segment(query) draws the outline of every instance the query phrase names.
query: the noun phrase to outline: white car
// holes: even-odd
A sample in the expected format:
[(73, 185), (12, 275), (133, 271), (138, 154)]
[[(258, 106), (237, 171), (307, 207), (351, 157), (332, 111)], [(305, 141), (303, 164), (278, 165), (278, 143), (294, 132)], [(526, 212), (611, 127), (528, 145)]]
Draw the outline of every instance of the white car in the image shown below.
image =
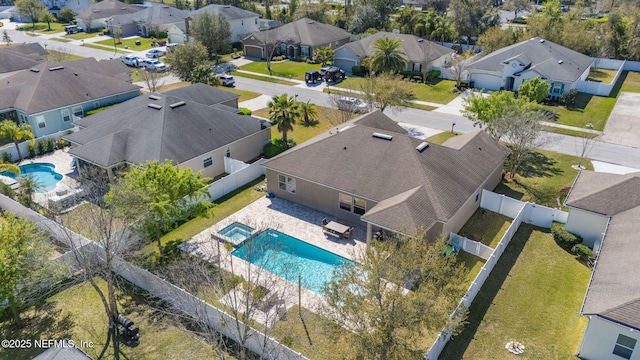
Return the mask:
[(156, 59), (142, 59), (141, 63), (140, 61), (140, 66), (150, 71), (161, 72), (167, 71), (166, 70), (166, 64)]
[(166, 45), (166, 52), (171, 52), (177, 48), (177, 47), (182, 45), (183, 44), (175, 43), (170, 43)]
[(369, 111), (369, 105), (365, 102), (360, 99), (353, 97), (340, 97), (336, 99), (337, 106), (339, 110), (345, 111), (353, 113), (365, 113)]
[(160, 49), (151, 49), (151, 50), (147, 52), (145, 56), (148, 58), (158, 58), (165, 55), (165, 51)]
[(233, 77), (233, 76), (226, 74), (217, 75), (217, 76), (223, 86), (232, 87), (235, 85), (235, 81)]
[(120, 59), (125, 65), (135, 67), (139, 67), (140, 65), (141, 59), (138, 57), (134, 55), (125, 55), (120, 57)]

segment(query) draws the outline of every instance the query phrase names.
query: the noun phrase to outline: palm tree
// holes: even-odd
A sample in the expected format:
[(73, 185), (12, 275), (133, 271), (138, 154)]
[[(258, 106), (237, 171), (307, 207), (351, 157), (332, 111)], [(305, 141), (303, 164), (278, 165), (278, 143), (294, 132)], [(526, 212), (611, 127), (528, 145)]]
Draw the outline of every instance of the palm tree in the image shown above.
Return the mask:
[(447, 18), (443, 16), (438, 16), (435, 20), (432, 32), (431, 33), (431, 38), (437, 39), (442, 43), (448, 38), (450, 38), (453, 32), (451, 24)]
[(406, 61), (403, 56), (406, 54), (400, 49), (402, 42), (400, 39), (393, 37), (382, 37), (375, 40), (373, 47), (374, 51), (371, 58), (371, 68), (377, 72), (383, 72), (392, 71), (396, 72), (401, 70), (406, 66)]
[(22, 177), (20, 181), (20, 190), (21, 194), (27, 202), (26, 206), (30, 206), (33, 200), (33, 194), (44, 188), (43, 187), (42, 183), (36, 178), (32, 175), (27, 175)]
[(13, 141), (18, 153), (21, 162), (23, 159), (19, 146), (19, 142), (24, 140), (28, 140), (35, 139), (30, 125), (26, 123), (18, 126), (16, 122), (9, 120), (5, 120), (0, 123), (0, 138), (5, 139), (7, 138)]
[(300, 116), (302, 120), (302, 125), (305, 127), (314, 127), (318, 125), (318, 116), (317, 111), (314, 104), (312, 104), (309, 100), (305, 103), (299, 103), (300, 112)]
[(277, 131), (282, 132), (282, 140), (286, 143), (288, 143), (287, 134), (288, 131), (293, 131), (293, 126), (295, 122), (300, 116), (299, 107), (293, 96), (290, 97), (286, 94), (278, 96), (274, 96), (268, 104), (270, 119), (277, 127)]
[(16, 174), (18, 177), (20, 174), (20, 168), (17, 166), (13, 164), (0, 162), (0, 172), (10, 172)]
[(331, 49), (326, 47), (320, 47), (316, 49), (315, 50), (313, 56), (315, 61), (320, 62), (322, 66), (324, 66), (329, 62), (333, 62), (334, 54), (334, 50)]

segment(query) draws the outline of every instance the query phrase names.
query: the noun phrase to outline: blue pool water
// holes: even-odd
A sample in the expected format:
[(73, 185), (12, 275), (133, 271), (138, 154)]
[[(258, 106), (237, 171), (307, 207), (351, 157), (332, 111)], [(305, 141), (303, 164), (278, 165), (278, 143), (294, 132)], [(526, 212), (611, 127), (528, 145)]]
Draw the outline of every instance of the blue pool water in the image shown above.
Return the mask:
[(252, 232), (254, 229), (248, 226), (238, 222), (235, 222), (218, 231), (218, 233), (232, 239), (235, 243), (239, 243), (250, 237)]
[(321, 290), (324, 283), (330, 280), (334, 270), (344, 264), (354, 263), (352, 261), (272, 229), (267, 229), (242, 245), (232, 252), (233, 255), (263, 268), (296, 284), (300, 274), (302, 286), (318, 294), (322, 294)]
[[(35, 192), (44, 193), (54, 190), (56, 188), (57, 184), (64, 176), (54, 171), (55, 165), (50, 163), (33, 163), (19, 166), (21, 171), (21, 176), (23, 177), (31, 174), (41, 186), (42, 188)], [(17, 177), (15, 174), (7, 172), (3, 172), (2, 175), (16, 179)]]

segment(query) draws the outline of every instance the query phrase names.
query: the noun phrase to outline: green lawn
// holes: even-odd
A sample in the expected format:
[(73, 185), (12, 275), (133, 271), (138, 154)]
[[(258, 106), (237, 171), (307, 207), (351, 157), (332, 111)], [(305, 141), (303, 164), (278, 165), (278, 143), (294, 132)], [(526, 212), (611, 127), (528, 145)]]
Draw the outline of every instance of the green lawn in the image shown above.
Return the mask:
[(447, 140), (460, 134), (458, 133), (447, 131), (437, 134), (432, 136), (426, 139), (427, 142), (437, 144), (442, 144)]
[[(97, 49), (107, 51), (112, 51), (114, 50), (113, 45), (112, 43), (110, 47), (109, 46), (105, 46), (97, 45), (90, 43), (86, 43), (83, 45), (81, 46)], [(116, 53), (123, 54), (128, 54), (129, 52), (121, 49), (119, 46)]]
[[(415, 96), (415, 100), (444, 104), (448, 103), (458, 96), (458, 92), (453, 91), (455, 82), (450, 80), (439, 79), (435, 84), (424, 84), (409, 82), (405, 82), (406, 86), (409, 86), (413, 91)], [(355, 90), (361, 89), (363, 84), (366, 80), (365, 78), (357, 77), (348, 77), (343, 81), (335, 85), (333, 87)]]
[[(146, 70), (142, 69), (134, 69), (131, 74), (132, 80), (134, 83), (144, 81), (144, 80), (141, 74), (142, 72), (146, 72)], [(169, 74), (168, 70), (163, 73), (157, 73), (157, 75), (161, 78), (165, 77), (169, 75)], [(162, 86), (163, 81), (164, 80), (159, 80), (158, 84)], [(166, 91), (168, 90), (163, 90)]]
[[(521, 166), (517, 173), (516, 182), (508, 182), (503, 180), (496, 188), (494, 192), (500, 193), (522, 201), (530, 201), (542, 205), (554, 208), (558, 207), (558, 197), (561, 189), (572, 186), (572, 185), (579, 171), (572, 168), (572, 165), (577, 165), (579, 160), (577, 157), (543, 150), (539, 150), (532, 154), (530, 160), (525, 164)], [(584, 159), (581, 164), (591, 171), (593, 167), (589, 159)], [(563, 203), (563, 198), (561, 198), (559, 203)]]
[(598, 134), (593, 132), (588, 132), (562, 128), (551, 126), (543, 126), (544, 131), (571, 136), (578, 137), (584, 137), (592, 139), (598, 136)]
[[(294, 130), (287, 133), (288, 138), (293, 140), (298, 144), (308, 140), (334, 127), (343, 112), (335, 109), (315, 105), (315, 107), (318, 113), (318, 124), (314, 127), (305, 127), (301, 124), (297, 123), (293, 126)], [(260, 110), (253, 111), (252, 115), (253, 115), (269, 119), (269, 108), (259, 109)], [(282, 138), (282, 135), (276, 128), (272, 128), (272, 139), (278, 139)]]
[(243, 90), (235, 88), (220, 88), (226, 91), (227, 91), (240, 95), (240, 97), (237, 102), (241, 102), (249, 100), (257, 97), (262, 95), (263, 94), (253, 92), (251, 91)]
[(523, 223), (470, 307), (468, 321), (462, 333), (452, 339), (444, 349), (440, 359), (516, 359), (514, 355), (503, 349), (506, 343), (514, 339), (526, 345), (525, 352), (516, 358), (521, 359), (572, 359), (577, 352), (587, 321), (578, 314), (591, 274), (590, 270), (569, 253), (556, 244), (548, 230), (535, 227)]
[(589, 81), (596, 82), (600, 82), (606, 84), (611, 84), (614, 78), (617, 73), (617, 70), (595, 68), (591, 68), (587, 80)]
[(54, 38), (50, 38), (50, 40), (59, 41), (57, 42), (67, 43), (73, 40), (68, 39), (60, 38), (59, 38), (52, 37)]
[(272, 74), (269, 74), (266, 61), (255, 61), (239, 67), (239, 69), (258, 73), (299, 80), (304, 80), (305, 73), (309, 70), (320, 70), (321, 66), (320, 64), (308, 64), (305, 62), (298, 62), (287, 60), (279, 62), (271, 62)]
[[(71, 61), (76, 60), (83, 59), (83, 57), (78, 55), (67, 53), (65, 53), (64, 58), (65, 58), (64, 61)], [(50, 56), (54, 58), (58, 57), (59, 53), (59, 51), (49, 49), (47, 52), (49, 55)]]
[[(147, 50), (152, 48), (151, 43), (156, 41), (155, 39), (138, 37), (131, 37), (133, 38), (121, 39), (120, 43), (116, 43), (118, 48), (123, 48), (127, 46), (129, 50), (136, 51), (140, 51)], [(101, 41), (95, 43), (111, 47), (113, 48), (114, 43), (114, 39), (110, 37), (106, 39)], [(135, 45), (136, 40), (142, 43), (139, 45)]]
[[(101, 352), (106, 342), (108, 329), (105, 312), (99, 297), (89, 283), (86, 282), (66, 289), (49, 298), (35, 310), (29, 310), (23, 314), (26, 326), (19, 330), (5, 322), (0, 324), (0, 331), (4, 338), (21, 339), (49, 339), (60, 340), (68, 337), (77, 344), (81, 341), (92, 341), (95, 346), (81, 348), (95, 359), (114, 359), (111, 345), (100, 358)], [(208, 344), (187, 332), (184, 326), (170, 319), (148, 305), (149, 297), (140, 290), (131, 286), (125, 286), (125, 292), (118, 292), (119, 310), (133, 321), (140, 328), (141, 340), (138, 346), (132, 347), (120, 344), (121, 359), (167, 359), (212, 358), (213, 354)], [(42, 352), (41, 348), (33, 347), (29, 349), (9, 350), (0, 350), (0, 358), (9, 359), (30, 359)], [(99, 278), (98, 282), (101, 288), (106, 289), (106, 283)]]
[(257, 80), (274, 83), (292, 86), (297, 85), (299, 84), (291, 81), (290, 81), (273, 78), (266, 76), (257, 75), (245, 73), (237, 71), (234, 71), (232, 75)]
[[(35, 31), (39, 33), (43, 33), (45, 34), (49, 33), (64, 32), (64, 27), (69, 24), (65, 24), (54, 22), (50, 23), (51, 31), (47, 23), (43, 23), (37, 22), (35, 25)], [(16, 30), (25, 31), (31, 31), (34, 29), (31, 23), (16, 28)]]
[(77, 32), (79, 33), (65, 35), (65, 39), (81, 40), (98, 36), (98, 33)]
[(507, 230), (513, 220), (506, 216), (487, 210), (479, 208), (470, 218), (458, 233), (460, 235), (481, 243), (495, 249), (504, 234)]

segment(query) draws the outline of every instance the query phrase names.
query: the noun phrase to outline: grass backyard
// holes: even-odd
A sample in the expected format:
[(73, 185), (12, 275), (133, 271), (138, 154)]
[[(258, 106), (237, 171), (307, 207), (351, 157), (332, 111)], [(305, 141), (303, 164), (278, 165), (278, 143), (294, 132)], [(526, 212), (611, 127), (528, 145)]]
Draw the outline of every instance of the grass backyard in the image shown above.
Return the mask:
[(272, 75), (268, 73), (266, 61), (255, 61), (239, 67), (239, 69), (263, 74), (276, 76), (298, 80), (304, 80), (305, 73), (310, 70), (320, 70), (321, 66), (320, 64), (308, 64), (305, 62), (298, 62), (287, 60), (283, 61), (277, 62), (271, 62)]
[(600, 82), (606, 84), (611, 84), (614, 78), (617, 73), (617, 70), (605, 69), (595, 68), (591, 68), (588, 76), (587, 81)]
[(99, 33), (93, 33), (81, 32), (77, 32), (79, 33), (72, 34), (68, 34), (64, 36), (65, 39), (80, 40), (94, 37), (98, 36)]
[[(51, 30), (49, 30), (49, 27), (46, 22), (42, 23), (38, 21), (35, 25), (35, 32), (40, 33), (44, 33), (44, 34), (48, 33), (65, 32), (64, 27), (69, 24), (64, 24), (56, 22), (51, 22), (50, 24)], [(16, 30), (24, 31), (28, 31), (30, 32), (34, 30), (33, 24), (30, 23), (25, 25), (17, 27)]]
[[(112, 46), (106, 46), (98, 45), (91, 43), (86, 43), (82, 45), (82, 46), (105, 51), (113, 51), (113, 44), (110, 45)], [(122, 48), (118, 48), (116, 52), (120, 54), (127, 54), (130, 52), (123, 50), (120, 49)]]
[[(84, 58), (81, 56), (68, 53), (64, 53), (64, 61), (70, 61), (82, 59)], [(61, 56), (60, 52), (55, 50), (49, 50), (51, 49), (47, 50), (48, 56), (49, 57), (53, 58), (57, 58)]]
[[(444, 104), (448, 103), (458, 96), (459, 93), (453, 91), (455, 82), (450, 80), (439, 79), (435, 84), (423, 84), (410, 82), (406, 82), (406, 86), (409, 86), (413, 91), (415, 95), (414, 101), (415, 100)], [(336, 88), (355, 90), (361, 89), (366, 78), (356, 77), (347, 77), (344, 81), (332, 86)]]
[(440, 359), (515, 359), (514, 355), (503, 349), (506, 343), (514, 339), (524, 344), (527, 350), (517, 358), (526, 359), (564, 359), (575, 358), (587, 321), (577, 314), (590, 278), (590, 270), (569, 253), (556, 244), (548, 230), (522, 224), (469, 309), (468, 323), (460, 334), (452, 339), (445, 348)]
[[(294, 130), (287, 133), (288, 138), (293, 140), (298, 144), (308, 140), (334, 127), (338, 120), (343, 115), (342, 111), (330, 108), (319, 106), (315, 106), (318, 113), (318, 124), (314, 127), (305, 127), (298, 122), (293, 126)], [(268, 108), (264, 108), (252, 112), (253, 115), (269, 119), (269, 112)], [(283, 135), (274, 128), (272, 130), (272, 139), (280, 139)]]
[[(138, 37), (132, 37), (123, 39), (118, 43), (116, 43), (117, 47), (120, 48), (128, 47), (128, 50), (136, 51), (140, 51), (147, 50), (152, 48), (151, 43), (156, 41), (155, 39)], [(106, 40), (95, 42), (98, 44), (113, 47), (114, 41), (112, 37), (107, 37)], [(139, 46), (134, 43), (139, 40), (141, 43)]]
[[(16, 339), (49, 339), (60, 340), (68, 337), (76, 343), (92, 341), (95, 346), (81, 348), (93, 358), (114, 359), (112, 345), (100, 356), (106, 342), (108, 329), (105, 313), (100, 298), (88, 282), (84, 282), (66, 289), (48, 298), (44, 304), (23, 313), (24, 327), (18, 330), (6, 322), (0, 324), (0, 332), (3, 338)], [(120, 359), (165, 359), (210, 358), (214, 355), (209, 345), (191, 334), (180, 324), (173, 321), (148, 305), (149, 298), (145, 295), (140, 295), (133, 286), (124, 286), (125, 292), (118, 292), (119, 310), (133, 321), (140, 328), (141, 340), (139, 346), (131, 347), (120, 344)], [(29, 349), (0, 350), (0, 358), (9, 359), (32, 359), (44, 350), (40, 348), (33, 347)], [(101, 288), (106, 289), (106, 283), (99, 278), (98, 282)]]
[(261, 81), (274, 83), (291, 86), (297, 85), (299, 84), (291, 81), (283, 80), (277, 78), (273, 78), (266, 76), (257, 75), (236, 71), (234, 71), (232, 75), (236, 76), (252, 79)]
[(426, 139), (427, 142), (437, 144), (442, 144), (447, 140), (460, 134), (454, 132), (446, 131), (432, 136)]

